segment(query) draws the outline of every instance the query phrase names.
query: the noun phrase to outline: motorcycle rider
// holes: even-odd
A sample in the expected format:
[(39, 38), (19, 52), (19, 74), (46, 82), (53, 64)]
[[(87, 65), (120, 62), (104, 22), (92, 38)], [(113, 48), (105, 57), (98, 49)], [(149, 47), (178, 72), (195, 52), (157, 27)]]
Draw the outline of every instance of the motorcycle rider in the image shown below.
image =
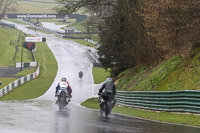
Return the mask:
[(81, 70), (79, 73), (79, 78), (82, 78), (83, 76), (83, 72)]
[(56, 104), (58, 101), (58, 97), (59, 93), (58, 95), (58, 90), (63, 87), (66, 88), (67, 92), (68, 90), (69, 98), (71, 98), (72, 97), (71, 92), (72, 94), (72, 90), (70, 85), (69, 84), (69, 83), (65, 77), (63, 78), (62, 78), (60, 83), (57, 85), (55, 94), (56, 100)]
[(100, 98), (102, 97), (104, 101), (106, 101), (108, 96), (111, 96), (114, 101), (112, 105), (113, 108), (116, 102), (115, 98), (114, 98), (116, 94), (116, 87), (114, 83), (113, 83), (111, 78), (108, 78), (99, 90), (98, 96), (99, 94)]

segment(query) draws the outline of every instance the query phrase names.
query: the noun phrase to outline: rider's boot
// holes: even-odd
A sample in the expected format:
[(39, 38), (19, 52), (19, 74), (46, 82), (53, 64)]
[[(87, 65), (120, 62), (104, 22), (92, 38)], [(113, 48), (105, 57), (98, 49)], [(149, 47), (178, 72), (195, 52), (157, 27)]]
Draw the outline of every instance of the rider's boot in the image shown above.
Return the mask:
[(67, 104), (70, 100), (67, 96), (66, 98), (66, 102)]
[(72, 95), (70, 93), (69, 98), (72, 98)]
[(72, 98), (72, 95), (70, 93), (69, 98), (69, 103), (71, 101), (70, 98)]

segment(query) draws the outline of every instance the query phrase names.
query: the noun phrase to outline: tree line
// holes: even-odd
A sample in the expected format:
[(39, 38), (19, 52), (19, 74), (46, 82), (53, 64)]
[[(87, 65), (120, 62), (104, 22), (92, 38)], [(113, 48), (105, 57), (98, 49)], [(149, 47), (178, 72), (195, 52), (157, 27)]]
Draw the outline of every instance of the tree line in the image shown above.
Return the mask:
[[(177, 55), (181, 56), (188, 53), (189, 49), (199, 47), (200, 37), (200, 0), (57, 0), (57, 2), (61, 3), (56, 9), (59, 14), (69, 14), (82, 9), (91, 14), (90, 15), (88, 21), (87, 27), (91, 27), (91, 29), (98, 29), (100, 38), (99, 43), (98, 52), (100, 56), (100, 60), (105, 69), (111, 68), (113, 76), (129, 68), (135, 67), (156, 65), (162, 61), (173, 56)], [(12, 7), (16, 2), (16, 0), (0, 0), (0, 10), (3, 17), (8, 10), (12, 9)]]
[(116, 9), (111, 16), (108, 17), (103, 24), (103, 29), (100, 35), (100, 42), (101, 46), (98, 48), (100, 56), (101, 56), (100, 60), (105, 68), (112, 68), (112, 74), (116, 75), (117, 74), (124, 70), (132, 67), (149, 66), (156, 65), (162, 61), (173, 56), (177, 55), (181, 56), (188, 53), (190, 49), (196, 45), (199, 47), (200, 37), (200, 1), (192, 0), (155, 0), (116, 0)]
[(59, 14), (69, 14), (82, 9), (91, 14), (88, 22), (91, 27), (96, 27), (93, 29), (98, 29), (100, 37), (98, 51), (102, 65), (106, 68), (111, 68), (113, 76), (129, 68), (135, 67), (156, 65), (162, 61), (173, 56), (177, 55), (181, 56), (188, 53), (189, 49), (193, 47), (199, 47), (200, 37), (200, 0), (57, 0), (57, 2), (61, 3), (56, 9)]

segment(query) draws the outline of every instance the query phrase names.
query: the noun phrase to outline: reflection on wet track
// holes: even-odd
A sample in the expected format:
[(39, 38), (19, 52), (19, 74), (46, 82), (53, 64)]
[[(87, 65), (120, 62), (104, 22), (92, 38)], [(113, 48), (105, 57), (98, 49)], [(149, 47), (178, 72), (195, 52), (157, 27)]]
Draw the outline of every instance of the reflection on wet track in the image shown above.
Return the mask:
[(66, 107), (64, 111), (58, 111), (58, 107), (54, 103), (53, 101), (43, 100), (30, 100), (26, 101), (16, 101), (0, 102), (1, 110), (0, 132), (3, 133), (199, 133), (200, 129), (196, 128), (188, 127), (156, 122), (149, 121), (147, 120), (143, 120), (131, 117), (123, 116), (116, 114), (112, 114), (107, 117), (100, 115), (99, 111), (92, 110), (81, 107), (76, 103), (71, 103)]

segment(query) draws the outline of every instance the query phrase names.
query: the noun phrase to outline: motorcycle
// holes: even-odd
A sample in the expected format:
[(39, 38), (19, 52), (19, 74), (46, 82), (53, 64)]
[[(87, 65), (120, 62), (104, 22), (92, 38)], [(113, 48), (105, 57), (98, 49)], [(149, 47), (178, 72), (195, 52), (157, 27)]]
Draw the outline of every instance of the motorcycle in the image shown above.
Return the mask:
[(81, 70), (79, 73), (79, 77), (81, 80), (83, 76), (83, 72)]
[(110, 114), (112, 109), (114, 106), (116, 102), (114, 97), (111, 95), (107, 94), (105, 97), (105, 101), (104, 99), (100, 94), (99, 98), (100, 110), (101, 116), (104, 112), (106, 116)]
[(68, 90), (67, 92), (66, 88), (61, 88), (58, 93), (58, 101), (59, 111), (61, 111), (65, 108), (63, 107), (67, 107), (66, 106), (69, 102), (70, 98), (69, 97)]

